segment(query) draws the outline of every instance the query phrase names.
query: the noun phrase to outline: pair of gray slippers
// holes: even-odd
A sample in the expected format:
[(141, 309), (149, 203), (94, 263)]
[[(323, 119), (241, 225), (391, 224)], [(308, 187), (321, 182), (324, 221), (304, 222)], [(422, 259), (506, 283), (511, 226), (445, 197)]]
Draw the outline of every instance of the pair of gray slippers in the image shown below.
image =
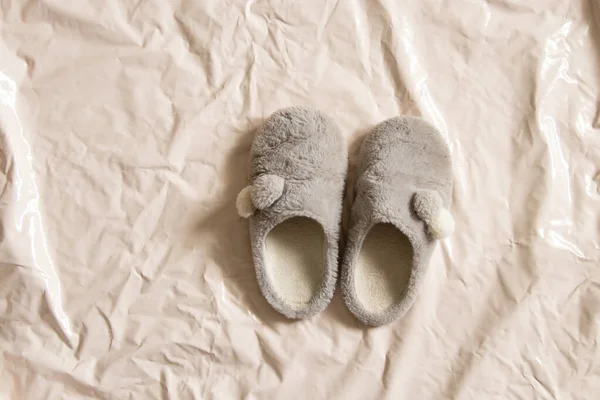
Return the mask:
[(441, 135), (433, 126), (418, 118), (408, 117), (389, 119), (376, 126), (363, 142), (360, 152), (347, 238), (343, 251), (341, 267), (338, 266), (342, 211), (348, 160), (346, 141), (336, 123), (321, 112), (312, 109), (293, 107), (280, 110), (271, 115), (259, 130), (252, 144), (250, 175), (251, 184), (238, 194), (237, 207), (240, 215), (249, 219), (253, 259), (260, 288), (265, 298), (279, 312), (292, 320), (315, 315), (327, 306), (334, 294), (339, 269), (341, 269), (341, 288), (347, 308), (365, 324), (377, 326), (389, 323), (404, 315), (415, 301), (419, 285), (426, 270), (437, 240), (447, 237), (454, 230), (454, 222), (448, 210), (452, 188), (452, 167), (449, 149)]

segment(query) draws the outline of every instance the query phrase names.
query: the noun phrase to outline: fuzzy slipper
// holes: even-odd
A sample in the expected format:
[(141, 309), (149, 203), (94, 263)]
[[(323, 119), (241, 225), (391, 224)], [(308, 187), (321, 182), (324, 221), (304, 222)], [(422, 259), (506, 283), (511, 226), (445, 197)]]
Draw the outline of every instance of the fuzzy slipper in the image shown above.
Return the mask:
[(342, 291), (349, 310), (359, 319), (369, 325), (376, 326), (389, 323), (405, 314), (415, 300), (419, 282), (426, 270), (437, 240), (447, 237), (454, 230), (454, 222), (447, 209), (451, 198), (452, 184), (452, 168), (449, 150), (443, 138), (436, 129), (421, 119), (410, 117), (389, 119), (375, 127), (365, 140), (360, 152), (350, 223), (349, 235), (342, 266)]
[(336, 282), (338, 265), (338, 248), (343, 194), (347, 167), (347, 150), (345, 141), (337, 125), (329, 118), (316, 110), (294, 107), (280, 110), (271, 115), (257, 133), (252, 145), (250, 180), (252, 185), (243, 189), (238, 196), (237, 205), (239, 215), (249, 217), (252, 252), (260, 288), (267, 301), (279, 312), (290, 319), (305, 318), (316, 314), (325, 308), (333, 296)]

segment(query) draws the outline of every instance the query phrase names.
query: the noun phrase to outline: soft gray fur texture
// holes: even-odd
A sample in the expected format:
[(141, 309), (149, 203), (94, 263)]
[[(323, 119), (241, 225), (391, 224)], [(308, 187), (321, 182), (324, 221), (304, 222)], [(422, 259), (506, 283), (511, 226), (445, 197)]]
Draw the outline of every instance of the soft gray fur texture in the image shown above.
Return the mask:
[(254, 206), (258, 209), (264, 209), (272, 205), (275, 201), (279, 199), (283, 193), (285, 183), (285, 179), (277, 175), (269, 174), (264, 174), (255, 178), (252, 185), (251, 198)]
[[(323, 310), (331, 300), (335, 289), (338, 266), (338, 250), (343, 194), (347, 169), (347, 148), (345, 139), (334, 121), (320, 112), (309, 108), (293, 107), (279, 110), (270, 116), (259, 130), (252, 144), (250, 180), (254, 184), (266, 174), (278, 176), (284, 179), (283, 193), (270, 207), (256, 210), (250, 218), (250, 236), (254, 263), (260, 288), (267, 301), (279, 312), (289, 318), (296, 319), (310, 317)], [(325, 270), (323, 280), (316, 296), (303, 309), (296, 309), (289, 306), (276, 294), (266, 273), (263, 254), (266, 236), (275, 226), (292, 217), (307, 217), (316, 221), (322, 226), (325, 236)]]
[[(426, 270), (436, 242), (428, 233), (426, 224), (416, 213), (412, 206), (413, 198), (417, 192), (428, 190), (438, 192), (444, 207), (448, 207), (451, 199), (452, 185), (452, 168), (449, 150), (443, 138), (433, 126), (418, 118), (408, 117), (389, 119), (376, 126), (364, 141), (360, 151), (348, 238), (343, 259), (341, 285), (343, 294), (347, 307), (358, 319), (368, 325), (377, 326), (389, 323), (404, 315), (412, 305), (417, 295), (418, 287)], [(413, 259), (409, 281), (400, 299), (384, 312), (377, 314), (367, 312), (357, 299), (354, 281), (354, 272), (356, 261), (364, 240), (370, 228), (378, 223), (390, 223), (406, 235), (413, 248)], [(436, 200), (426, 196), (422, 211), (426, 213)]]
[(422, 220), (426, 222), (431, 220), (434, 216), (436, 212), (439, 208), (443, 206), (443, 202), (440, 196), (436, 191), (428, 190), (423, 190), (416, 193), (413, 198), (413, 207), (416, 213), (420, 218)]

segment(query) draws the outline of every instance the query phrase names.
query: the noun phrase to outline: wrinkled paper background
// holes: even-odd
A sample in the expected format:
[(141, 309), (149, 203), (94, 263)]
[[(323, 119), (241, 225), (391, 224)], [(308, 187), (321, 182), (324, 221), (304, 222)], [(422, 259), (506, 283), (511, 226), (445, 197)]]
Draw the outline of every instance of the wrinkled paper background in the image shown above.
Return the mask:
[[(5, 399), (295, 399), (594, 399), (600, 392), (600, 161), (599, 98), (600, 2), (575, 0), (279, 1), (132, 1), (0, 0), (0, 398)], [(378, 121), (397, 115), (420, 115), (436, 125), (451, 143), (456, 179), (452, 206), (458, 232), (438, 247), (417, 303), (402, 321), (375, 330), (362, 327), (343, 306), (339, 293), (326, 311), (311, 320), (289, 323), (271, 310), (259, 293), (250, 256), (247, 223), (235, 214), (235, 195), (246, 183), (249, 149), (255, 128), (274, 110), (288, 105), (312, 105), (331, 115), (347, 134), (353, 163), (362, 138)]]

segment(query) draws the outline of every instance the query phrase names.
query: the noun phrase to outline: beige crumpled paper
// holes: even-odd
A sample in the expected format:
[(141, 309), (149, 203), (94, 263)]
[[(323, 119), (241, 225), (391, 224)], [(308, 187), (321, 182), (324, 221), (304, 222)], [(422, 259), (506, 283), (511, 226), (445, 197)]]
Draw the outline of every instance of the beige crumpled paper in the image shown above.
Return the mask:
[[(600, 47), (600, 2), (566, 0), (280, 1), (4, 1), (0, 3), (0, 398), (13, 399), (318, 399), (595, 399), (600, 391), (600, 213), (600, 132), (598, 126)], [(254, 130), (273, 110), (290, 105), (312, 105), (333, 116), (348, 137), (353, 162), (363, 135), (379, 121), (397, 115), (420, 115), (436, 125), (451, 143), (456, 180), (452, 208), (458, 231), (438, 247), (417, 303), (402, 321), (375, 330), (359, 325), (344, 307), (338, 293), (326, 311), (311, 320), (289, 323), (272, 311), (259, 293), (250, 256), (246, 222), (235, 214), (235, 195), (246, 183), (248, 153)]]

